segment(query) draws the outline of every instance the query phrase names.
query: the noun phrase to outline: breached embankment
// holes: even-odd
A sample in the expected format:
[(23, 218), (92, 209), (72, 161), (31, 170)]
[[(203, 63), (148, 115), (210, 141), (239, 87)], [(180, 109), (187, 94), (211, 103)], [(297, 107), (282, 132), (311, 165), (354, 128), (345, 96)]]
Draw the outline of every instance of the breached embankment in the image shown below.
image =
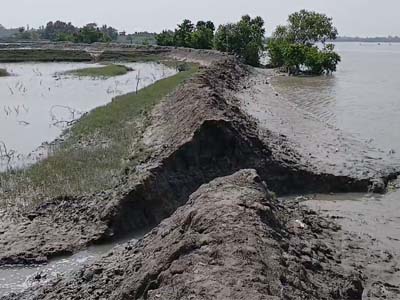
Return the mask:
[(339, 264), (333, 239), (338, 228), (334, 224), (327, 222), (308, 212), (283, 207), (274, 199), (254, 170), (243, 170), (231, 176), (217, 179), (203, 186), (188, 198), (188, 202), (135, 245), (126, 244), (114, 250), (94, 264), (83, 269), (67, 280), (59, 280), (42, 288), (31, 290), (16, 296), (10, 296), (5, 299), (166, 299), (291, 299), (361, 299), (362, 287), (360, 276), (344, 270)]
[[(24, 216), (24, 222), (10, 223), (0, 229), (0, 264), (9, 264), (45, 262), (48, 258), (76, 251), (91, 244), (115, 239), (135, 230), (155, 226), (188, 201), (190, 195), (202, 185), (222, 176), (228, 176), (242, 169), (255, 169), (271, 190), (279, 194), (306, 192), (330, 192), (367, 191), (372, 187), (380, 189), (376, 182), (383, 184), (396, 173), (388, 172), (389, 166), (365, 156), (364, 157), (348, 155), (343, 158), (346, 165), (330, 163), (336, 159), (334, 146), (321, 145), (332, 150), (315, 160), (306, 151), (313, 149), (303, 145), (310, 143), (317, 144), (317, 140), (295, 140), (290, 132), (283, 133), (268, 127), (268, 119), (262, 124), (243, 103), (243, 99), (259, 101), (251, 98), (259, 89), (258, 85), (250, 85), (254, 72), (239, 63), (235, 59), (216, 54), (207, 60), (200, 75), (187, 82), (159, 104), (153, 112), (147, 128), (140, 139), (141, 148), (136, 151), (146, 151), (145, 158), (133, 168), (127, 168), (124, 176), (115, 188), (95, 195), (60, 198), (41, 206)], [(144, 279), (134, 292), (136, 299), (144, 297), (156, 279), (153, 274), (148, 276), (143, 273)], [(187, 57), (191, 60), (204, 61), (205, 57), (196, 52), (169, 52), (172, 57)], [(314, 291), (315, 295), (327, 295), (325, 299), (342, 299), (344, 288), (337, 294), (324, 291), (325, 287), (317, 287)], [(361, 148), (359, 143), (350, 139), (346, 146), (348, 153), (355, 153)], [(275, 105), (275, 95), (266, 94), (264, 102)], [(123, 272), (118, 277), (128, 285), (132, 279)], [(335, 272), (336, 267), (332, 260), (324, 269)], [(311, 272), (319, 275), (319, 267), (303, 272), (303, 276)], [(38, 291), (42, 298), (51, 293), (51, 289)], [(224, 227), (223, 218), (216, 218), (217, 226)], [(360, 290), (359, 281), (354, 281), (356, 293)], [(211, 206), (214, 211), (223, 215), (223, 210)], [(105, 288), (114, 289), (111, 279), (108, 284)], [(152, 232), (156, 239), (161, 239), (156, 230)], [(345, 279), (341, 284), (348, 285), (353, 281)], [(371, 164), (378, 173), (371, 174), (370, 169)], [(229, 229), (224, 233), (227, 239), (232, 233)], [(124, 256), (115, 256), (124, 264)], [(267, 280), (264, 287), (266, 292), (270, 284)], [(60, 284), (75, 284), (67, 280)], [(150, 248), (157, 254), (161, 249)], [(278, 214), (275, 218), (284, 225)], [(291, 291), (293, 300), (298, 295)], [(305, 257), (305, 265), (311, 262)], [(237, 240), (238, 245), (246, 241)], [(150, 263), (142, 269), (152, 267)], [(280, 284), (287, 286), (284, 279)], [(271, 88), (264, 82), (264, 88)], [(138, 154), (132, 153), (133, 160)], [(270, 293), (276, 297), (275, 290)], [(177, 235), (175, 242), (180, 243)], [(275, 252), (278, 257), (283, 253)]]

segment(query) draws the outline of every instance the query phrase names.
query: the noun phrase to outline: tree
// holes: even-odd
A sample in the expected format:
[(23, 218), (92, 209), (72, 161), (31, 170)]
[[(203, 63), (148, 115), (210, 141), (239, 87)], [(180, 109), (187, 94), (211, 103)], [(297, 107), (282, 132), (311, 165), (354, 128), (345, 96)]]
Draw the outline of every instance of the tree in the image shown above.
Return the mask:
[(203, 22), (205, 21), (199, 21), (196, 26), (196, 30), (192, 32), (191, 41), (191, 46), (192, 48), (201, 49), (212, 49), (213, 46), (214, 34), (215, 27), (212, 21)]
[(225, 52), (231, 51), (230, 43), (230, 39), (232, 35), (234, 24), (228, 23), (230, 24), (220, 25), (215, 34), (214, 41), (214, 48), (220, 51)]
[(288, 35), (291, 41), (296, 43), (307, 44), (314, 44), (318, 42), (324, 43), (328, 40), (333, 40), (337, 38), (338, 33), (337, 29), (333, 25), (332, 18), (327, 17), (325, 14), (318, 13), (313, 11), (301, 10), (300, 12), (296, 12), (289, 16), (288, 23)]
[(99, 28), (98, 28), (96, 23), (89, 23), (79, 30), (79, 33), (75, 35), (75, 42), (84, 43), (89, 43), (87, 44), (98, 42), (110, 42), (111, 38), (103, 33)]
[(256, 67), (259, 63), (260, 55), (263, 49), (264, 33), (265, 35), (264, 22), (260, 16), (253, 19), (248, 15), (244, 15), (238, 23), (232, 23), (220, 26), (217, 31), (215, 37), (214, 46), (217, 50), (234, 54), (241, 58), (245, 62)]
[(187, 47), (199, 49), (212, 49), (213, 45), (215, 26), (213, 22), (209, 21), (197, 21), (196, 26), (189, 20), (185, 19), (177, 28), (174, 32), (169, 30), (164, 30), (159, 34), (156, 37), (157, 44), (163, 46), (168, 46)]
[(156, 41), (158, 45), (163, 46), (175, 46), (175, 35), (173, 31), (169, 30), (163, 30), (161, 33), (156, 35)]
[(70, 23), (71, 22), (68, 23), (60, 21), (55, 21), (57, 22), (48, 22), (43, 30), (41, 30), (42, 38), (47, 39), (53, 41), (59, 40), (60, 35), (61, 36), (72, 36), (76, 33), (78, 32), (78, 28), (77, 28)]
[(185, 19), (182, 23), (178, 25), (178, 27), (175, 31), (175, 46), (182, 47), (191, 47), (191, 42), (192, 34), (195, 28), (194, 24), (189, 20)]
[[(275, 67), (284, 67), (290, 74), (311, 73), (309, 74), (319, 75), (324, 73), (328, 74), (336, 71), (336, 66), (340, 61), (340, 57), (334, 50), (334, 44), (326, 44), (326, 41), (336, 39), (338, 33), (336, 28), (333, 26), (332, 19), (323, 14), (303, 10), (289, 16), (287, 26), (278, 26), (268, 42), (267, 50), (269, 55), (271, 65)], [(321, 43), (322, 49), (318, 47), (317, 43)]]
[(103, 25), (100, 30), (103, 34), (105, 38), (110, 40), (115, 41), (118, 39), (118, 30), (110, 26), (104, 25)]

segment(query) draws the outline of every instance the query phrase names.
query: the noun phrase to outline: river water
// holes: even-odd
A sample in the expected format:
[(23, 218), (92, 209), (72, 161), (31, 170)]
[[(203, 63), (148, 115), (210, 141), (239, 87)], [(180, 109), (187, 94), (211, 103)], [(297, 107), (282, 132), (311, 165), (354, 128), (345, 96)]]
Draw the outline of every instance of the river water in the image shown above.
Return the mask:
[[(273, 79), (273, 84), (277, 92), (301, 108), (312, 113), (321, 120), (350, 133), (397, 157), (400, 153), (400, 44), (337, 43), (337, 49), (343, 59), (334, 76), (310, 77), (277, 77)], [(344, 245), (354, 243), (345, 251), (349, 261), (355, 265), (364, 265), (367, 278), (363, 299), (400, 299), (400, 184), (393, 185), (391, 190), (385, 195), (355, 194), (307, 195), (309, 199), (305, 204), (327, 216), (334, 217), (351, 238), (351, 241), (343, 240)], [(357, 255), (357, 247), (368, 253), (364, 256)]]
[(333, 76), (311, 77), (277, 77), (273, 82), (275, 87), (278, 92), (295, 103), (302, 108), (311, 112), (324, 121), (360, 137), (361, 139), (366, 140), (386, 151), (394, 150), (400, 154), (400, 44), (381, 44), (337, 43), (337, 49), (342, 58), (337, 71)]
[(69, 123), (94, 108), (106, 104), (111, 101), (113, 97), (135, 91), (137, 86), (140, 89), (153, 83), (158, 80), (175, 74), (176, 70), (169, 68), (162, 64), (152, 63), (123, 63), (134, 70), (125, 75), (109, 78), (101, 78), (79, 77), (68, 75), (62, 75), (67, 71), (90, 67), (100, 67), (100, 64), (76, 63), (9, 63), (0, 64), (0, 68), (6, 68), (12, 76), (0, 78), (0, 170), (10, 166), (23, 166), (41, 158), (42, 152), (34, 151), (45, 142), (51, 142), (59, 136)]

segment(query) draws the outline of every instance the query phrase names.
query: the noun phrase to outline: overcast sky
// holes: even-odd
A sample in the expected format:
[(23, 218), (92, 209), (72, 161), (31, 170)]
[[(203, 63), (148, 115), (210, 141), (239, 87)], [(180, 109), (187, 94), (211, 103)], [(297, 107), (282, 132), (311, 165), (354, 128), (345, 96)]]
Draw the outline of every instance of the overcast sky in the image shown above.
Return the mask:
[(341, 35), (366, 36), (400, 35), (400, 0), (145, 0), (141, 1), (135, 0), (0, 0), (0, 23), (7, 27), (29, 26), (37, 27), (51, 20), (59, 20), (70, 21), (77, 25), (83, 25), (90, 22), (95, 22), (99, 24), (108, 24), (119, 29), (131, 32), (144, 30), (149, 31), (159, 31), (165, 28), (172, 28), (185, 17), (196, 21), (200, 19), (210, 19), (218, 24), (237, 20), (242, 14), (258, 15), (262, 16), (266, 22), (267, 33), (271, 32), (276, 25), (285, 23), (288, 15), (303, 8), (310, 9), (325, 13), (333, 17)]

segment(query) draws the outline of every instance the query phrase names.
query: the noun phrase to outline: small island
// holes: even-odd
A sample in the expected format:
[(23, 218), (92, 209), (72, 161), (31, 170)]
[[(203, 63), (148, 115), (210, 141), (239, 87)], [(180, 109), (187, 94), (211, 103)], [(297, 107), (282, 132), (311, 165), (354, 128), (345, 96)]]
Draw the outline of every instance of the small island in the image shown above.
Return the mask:
[(0, 77), (5, 77), (10, 75), (6, 69), (2, 68), (0, 68)]
[(65, 74), (72, 75), (90, 77), (95, 77), (106, 78), (124, 75), (131, 71), (132, 71), (132, 69), (128, 67), (123, 65), (109, 64), (102, 67), (92, 67), (80, 69), (69, 71)]

